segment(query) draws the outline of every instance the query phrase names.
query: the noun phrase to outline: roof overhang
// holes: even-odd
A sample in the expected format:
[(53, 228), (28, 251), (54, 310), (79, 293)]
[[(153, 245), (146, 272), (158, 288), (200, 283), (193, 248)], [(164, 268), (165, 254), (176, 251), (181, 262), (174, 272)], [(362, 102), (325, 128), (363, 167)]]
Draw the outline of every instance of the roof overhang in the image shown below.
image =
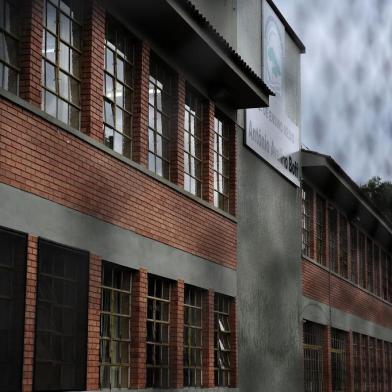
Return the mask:
[(368, 198), (362, 192), (359, 187), (330, 156), (325, 155), (312, 151), (302, 150), (302, 174), (305, 180), (309, 180), (314, 185), (345, 212), (349, 219), (361, 227), (381, 243), (387, 249), (392, 249), (392, 226), (384, 219), (382, 215)]
[(118, 0), (106, 1), (109, 8), (114, 7), (124, 20), (134, 27), (146, 40), (151, 42), (163, 52), (168, 53), (174, 58), (178, 68), (189, 74), (205, 87), (210, 98), (216, 102), (229, 106), (235, 109), (252, 108), (268, 106), (269, 98), (273, 93), (265, 84), (216, 31), (212, 27), (206, 19), (186, 0), (134, 0), (130, 1)]

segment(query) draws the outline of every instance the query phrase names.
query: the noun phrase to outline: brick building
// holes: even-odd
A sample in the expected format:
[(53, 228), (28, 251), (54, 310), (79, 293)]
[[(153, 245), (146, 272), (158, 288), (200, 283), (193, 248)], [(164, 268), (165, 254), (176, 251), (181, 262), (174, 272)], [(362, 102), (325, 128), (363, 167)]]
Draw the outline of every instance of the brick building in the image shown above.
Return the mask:
[(272, 92), (259, 77), (189, 2), (165, 0), (134, 1), (0, 0), (0, 391), (36, 391), (204, 387), (233, 388), (237, 386), (236, 286), (237, 275), (237, 109), (266, 106)]
[(303, 178), (302, 199), (302, 243), (303, 319), (305, 391), (392, 391), (392, 386), (392, 246), (392, 226), (363, 195), (358, 187), (331, 157), (314, 152), (303, 150), (302, 155)]

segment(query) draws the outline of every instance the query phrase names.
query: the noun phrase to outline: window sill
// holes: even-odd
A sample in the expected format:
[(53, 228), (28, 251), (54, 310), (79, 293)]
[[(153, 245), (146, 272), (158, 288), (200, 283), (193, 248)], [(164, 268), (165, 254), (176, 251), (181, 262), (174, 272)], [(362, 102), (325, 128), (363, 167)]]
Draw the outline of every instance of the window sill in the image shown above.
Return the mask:
[(5, 90), (0, 88), (0, 97), (4, 98), (13, 103), (57, 127), (69, 133), (92, 146), (104, 152), (109, 155), (155, 180), (167, 186), (186, 197), (235, 223), (238, 223), (236, 217), (214, 206), (210, 203), (193, 195), (177, 185), (150, 171), (141, 165), (117, 153), (96, 140), (78, 130), (73, 128), (44, 112), (40, 109), (17, 96)]
[(348, 279), (343, 277), (335, 272), (331, 271), (327, 267), (322, 265), (318, 263), (313, 259), (305, 255), (302, 255), (302, 259), (310, 262), (321, 269), (342, 280), (354, 287), (362, 291), (389, 306), (392, 306), (392, 304), (389, 302), (371, 292)]

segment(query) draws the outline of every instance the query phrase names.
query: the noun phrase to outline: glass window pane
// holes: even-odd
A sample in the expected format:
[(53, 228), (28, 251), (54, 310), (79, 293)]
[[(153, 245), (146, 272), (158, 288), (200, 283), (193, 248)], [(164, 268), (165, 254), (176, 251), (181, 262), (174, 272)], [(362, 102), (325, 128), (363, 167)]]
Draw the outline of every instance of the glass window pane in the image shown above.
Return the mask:
[(61, 121), (67, 123), (68, 121), (68, 103), (60, 99), (58, 99), (57, 104), (58, 105), (57, 112), (57, 118)]
[(46, 58), (54, 62), (56, 61), (56, 38), (51, 33), (47, 32), (46, 33), (46, 43), (45, 54)]
[(67, 100), (69, 100), (69, 78), (65, 73), (61, 72), (59, 72), (59, 95), (63, 98)]
[(70, 92), (69, 90), (70, 95), (69, 100), (70, 98), (70, 102), (77, 106), (81, 105), (80, 104), (80, 97), (79, 82), (73, 78), (69, 78), (70, 86)]
[(70, 126), (76, 129), (79, 129), (80, 125), (80, 111), (72, 106), (70, 104), (69, 109), (69, 122)]
[(76, 48), (80, 50), (81, 48), (81, 35), (80, 28), (78, 24), (74, 22), (71, 22), (71, 29), (72, 27), (71, 36), (71, 44)]
[(80, 57), (79, 53), (74, 50), (71, 49), (70, 52), (71, 57), (70, 66), (70, 73), (76, 77), (80, 78)]
[(69, 72), (70, 71), (69, 66), (69, 47), (63, 43), (60, 43), (59, 63), (60, 68), (61, 68), (64, 70)]
[(56, 109), (57, 103), (57, 99), (55, 95), (47, 91), (45, 93), (45, 111), (49, 114), (55, 117), (56, 117), (57, 110)]
[(56, 9), (50, 2), (46, 2), (46, 25), (47, 29), (51, 31), (55, 34), (56, 34), (56, 16), (57, 14)]
[(114, 137), (113, 133), (114, 133), (113, 129), (109, 128), (110, 127), (105, 126), (104, 133), (105, 133), (105, 137), (104, 142), (106, 146), (112, 149), (113, 149), (113, 141)]
[(70, 43), (71, 29), (71, 20), (66, 16), (62, 13), (60, 13), (60, 35), (61, 39), (68, 43)]

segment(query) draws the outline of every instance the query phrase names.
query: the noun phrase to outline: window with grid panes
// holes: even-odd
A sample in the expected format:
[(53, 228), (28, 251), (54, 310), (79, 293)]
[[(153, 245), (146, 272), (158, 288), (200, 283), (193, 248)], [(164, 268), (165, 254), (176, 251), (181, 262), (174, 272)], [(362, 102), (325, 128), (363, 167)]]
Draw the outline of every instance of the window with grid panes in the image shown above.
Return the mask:
[(326, 265), (325, 248), (325, 229), (326, 223), (325, 216), (326, 210), (325, 212), (326, 205), (325, 200), (318, 195), (317, 194), (316, 203), (316, 261), (322, 265)]
[(147, 370), (146, 387), (154, 387), (165, 388), (169, 387), (169, 341), (171, 285), (169, 281), (152, 276), (148, 276), (148, 283), (147, 310), (147, 356), (146, 360), (147, 366)]
[(19, 41), (19, 19), (17, 2), (14, 2), (6, 0), (0, 0), (0, 87), (13, 93), (18, 95), (19, 79), (18, 55)]
[(231, 340), (230, 317), (230, 299), (222, 295), (216, 294), (215, 295), (214, 315), (215, 335), (214, 342), (215, 340), (215, 360), (214, 364), (215, 368), (215, 386), (231, 386), (231, 360), (230, 362), (231, 349), (230, 338)]
[(376, 340), (376, 344), (377, 348), (376, 353), (377, 351), (377, 391), (383, 392), (384, 379), (383, 352), (382, 341), (380, 340)]
[(392, 389), (392, 359), (390, 355), (390, 345), (388, 342), (384, 342), (384, 365), (385, 363), (384, 370), (385, 390), (388, 391)]
[(229, 129), (227, 121), (221, 117), (215, 116), (214, 121), (214, 205), (219, 208), (225, 211), (229, 211), (229, 167), (230, 163), (229, 154)]
[(361, 338), (361, 358), (362, 376), (362, 380), (363, 390), (365, 391), (369, 391), (369, 366), (368, 345), (368, 341), (367, 336), (362, 335)]
[(132, 277), (131, 273), (128, 269), (103, 261), (102, 268), (101, 303), (100, 354), (100, 388), (129, 388), (130, 359), (130, 343), (131, 299)]
[(171, 97), (173, 85), (173, 72), (160, 60), (152, 53), (150, 61), (149, 92), (149, 111), (148, 134), (148, 169), (167, 179), (170, 179), (170, 155), (171, 121), (172, 99)]
[(185, 111), (184, 130), (184, 189), (189, 192), (199, 197), (202, 195), (202, 99), (194, 90), (187, 86), (186, 91)]
[(356, 333), (353, 333), (353, 361), (354, 383), (354, 392), (361, 392), (361, 366), (360, 339), (360, 335)]
[(81, 74), (80, 70), (81, 44), (82, 2), (74, 0), (45, 0), (44, 5), (44, 18), (43, 23), (44, 27), (42, 49), (42, 84), (43, 88), (42, 101), (42, 109), (49, 114), (74, 128), (79, 129), (80, 125), (80, 96)]
[(370, 390), (375, 392), (376, 388), (376, 354), (375, 349), (376, 351), (375, 344), (375, 339), (373, 338), (369, 338), (368, 354), (369, 362), (369, 376), (370, 374), (369, 382)]
[(359, 283), (361, 287), (366, 288), (366, 261), (365, 244), (366, 240), (364, 234), (360, 232), (359, 231), (358, 241), (359, 261), (359, 269), (360, 267), (359, 275), (359, 279), (360, 279)]
[(347, 383), (348, 379), (347, 358), (347, 335), (345, 332), (333, 329), (331, 331), (331, 359), (332, 381), (332, 392), (342, 392), (346, 391)]
[(0, 391), (8, 391), (17, 392), (22, 390), (22, 376), (23, 356), (24, 322), (25, 288), (26, 266), (27, 240), (26, 236), (21, 234), (2, 229), (0, 227), (0, 376)]
[(340, 275), (344, 277), (344, 278), (348, 278), (348, 242), (347, 223), (347, 219), (344, 217), (340, 215), (339, 218), (340, 219), (339, 224), (339, 248), (340, 254), (339, 252), (340, 264)]
[(106, 24), (105, 51), (104, 114), (104, 141), (105, 145), (128, 158), (132, 158), (132, 126), (133, 104), (133, 74), (135, 43), (134, 38), (117, 22), (109, 17)]
[(202, 387), (202, 302), (202, 298), (203, 294), (202, 290), (189, 286), (185, 286), (184, 307), (184, 386), (191, 387)]
[(88, 253), (40, 240), (39, 245), (38, 277), (37, 292), (36, 345), (34, 369), (34, 391), (69, 390), (86, 390), (87, 326), (88, 270), (89, 262), (89, 257)]
[(333, 206), (329, 205), (328, 208), (328, 234), (329, 256), (329, 268), (333, 271), (338, 273), (338, 242), (337, 221), (338, 217), (337, 214), (337, 210)]
[(367, 289), (372, 292), (374, 291), (374, 286), (373, 282), (374, 276), (374, 272), (373, 267), (374, 269), (373, 260), (373, 242), (368, 238), (366, 242), (366, 255), (367, 275)]
[(311, 249), (312, 237), (313, 229), (312, 231), (313, 203), (313, 191), (306, 183), (302, 183), (302, 250), (303, 254), (309, 257), (311, 256)]
[(358, 239), (357, 230), (355, 226), (351, 224), (350, 225), (350, 248), (351, 270), (351, 278), (350, 278), (352, 282), (357, 283), (358, 261), (357, 257), (358, 255)]
[(387, 258), (386, 254), (382, 249), (380, 258), (381, 266), (381, 274), (382, 288), (381, 286), (382, 294), (382, 298), (385, 300), (389, 299), (388, 298), (388, 289), (387, 270)]
[(304, 355), (304, 392), (323, 392), (324, 388), (323, 381), (323, 334), (324, 328), (317, 324), (307, 321), (305, 321), (303, 325), (303, 337), (304, 341), (303, 345)]
[(377, 296), (381, 296), (380, 291), (380, 249), (375, 243), (374, 246), (374, 292)]

